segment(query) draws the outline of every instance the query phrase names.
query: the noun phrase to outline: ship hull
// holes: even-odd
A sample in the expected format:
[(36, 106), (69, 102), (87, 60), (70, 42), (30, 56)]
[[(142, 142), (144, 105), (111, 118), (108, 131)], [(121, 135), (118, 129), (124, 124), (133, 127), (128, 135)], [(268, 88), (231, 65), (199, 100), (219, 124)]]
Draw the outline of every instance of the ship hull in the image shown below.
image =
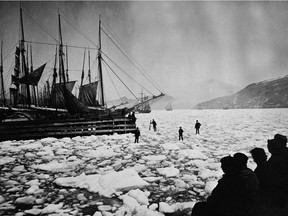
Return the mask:
[(118, 134), (129, 133), (134, 133), (136, 129), (136, 125), (127, 118), (108, 119), (102, 120), (95, 120), (83, 119), (79, 119), (51, 120), (47, 120), (7, 121), (0, 123), (0, 141), (13, 140), (39, 139), (47, 137), (54, 137), (58, 138), (65, 137), (85, 136), (94, 135), (108, 135), (116, 133)]
[(136, 113), (151, 113), (151, 110), (137, 110)]

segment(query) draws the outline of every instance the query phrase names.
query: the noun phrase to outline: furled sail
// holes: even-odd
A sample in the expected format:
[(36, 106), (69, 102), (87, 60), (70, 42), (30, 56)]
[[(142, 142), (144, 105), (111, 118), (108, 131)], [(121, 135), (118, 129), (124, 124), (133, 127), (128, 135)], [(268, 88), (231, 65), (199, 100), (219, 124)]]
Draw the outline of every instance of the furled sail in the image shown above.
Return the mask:
[(32, 86), (37, 86), (39, 81), (41, 77), (43, 72), (46, 65), (46, 63), (44, 64), (32, 72), (25, 76), (19, 79), (19, 83), (23, 84), (34, 85)]
[(79, 90), (79, 100), (87, 106), (101, 106), (96, 98), (97, 93), (98, 81), (95, 82), (84, 85), (81, 86)]
[(18, 47), (16, 47), (15, 56), (15, 60), (14, 75), (17, 79), (18, 78), (20, 73), (20, 48)]
[(81, 102), (66, 88), (62, 85), (61, 86), (61, 90), (65, 99), (65, 103), (66, 109), (67, 109), (69, 113), (86, 113), (88, 112), (88, 108)]
[(11, 75), (11, 80), (12, 84), (14, 84), (13, 88), (10, 88), (10, 92), (11, 104), (13, 107), (16, 106), (18, 98), (19, 85), (17, 81), (19, 77), (20, 71), (20, 51), (19, 47), (16, 47), (15, 55), (15, 59), (14, 74)]
[[(11, 80), (13, 85), (14, 84), (16, 88), (16, 91), (10, 91), (11, 95), (12, 93), (11, 98), (13, 98), (12, 105), (13, 106), (17, 106), (17, 104), (22, 105), (27, 105), (27, 98), (26, 89), (27, 87), (23, 85), (20, 85), (19, 78), (21, 73), (20, 68), (20, 57), (21, 51), (19, 47), (16, 47), (15, 56), (15, 62), (14, 71), (14, 75), (11, 75)], [(27, 70), (26, 66), (24, 66), (24, 70)]]
[[(50, 106), (54, 108), (61, 108), (65, 109), (66, 108), (65, 103), (63, 92), (62, 86), (64, 85), (61, 83), (55, 83), (57, 84), (53, 85), (51, 95), (51, 104)], [(77, 81), (71, 81), (66, 83), (66, 89), (70, 92), (72, 92), (74, 86), (76, 82)]]

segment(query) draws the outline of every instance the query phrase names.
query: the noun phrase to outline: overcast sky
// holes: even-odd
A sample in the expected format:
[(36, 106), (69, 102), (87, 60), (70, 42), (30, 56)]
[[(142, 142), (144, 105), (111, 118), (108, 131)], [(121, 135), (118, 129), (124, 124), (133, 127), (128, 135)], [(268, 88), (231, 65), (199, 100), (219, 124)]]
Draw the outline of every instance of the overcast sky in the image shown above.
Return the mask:
[[(35, 1), (37, 2), (21, 2), (24, 11), (25, 39), (51, 43), (55, 43), (53, 37), (58, 40), (57, 10), (73, 24), (74, 28), (67, 24), (66, 20), (62, 21), (64, 43), (93, 47), (93, 43), (87, 42), (75, 29), (76, 28), (80, 30), (95, 43), (98, 44), (98, 18), (100, 14), (105, 22), (119, 37), (136, 61), (165, 93), (174, 97), (174, 108), (191, 108), (197, 103), (234, 93), (251, 83), (279, 77), (287, 75), (288, 65), (288, 2), (246, 1), (203, 1), (199, 2), (191, 1), (124, 1), (86, 2), (81, 1), (65, 2), (58, 1), (48, 2)], [(19, 39), (19, 2), (0, 2), (0, 38), (4, 43), (4, 56), (6, 56)], [(82, 68), (83, 50), (78, 52), (77, 59), (73, 60), (73, 53), (69, 61), (69, 68), (77, 68), (71, 72), (71, 77), (78, 79)], [(33, 60), (35, 66), (40, 66), (37, 57), (44, 55), (45, 51), (35, 45), (36, 54), (33, 50)], [(10, 69), (14, 51), (5, 59), (4, 66)], [(53, 53), (44, 57), (53, 65)], [(136, 72), (131, 72), (133, 76), (137, 77)], [(54, 51), (55, 47), (50, 47)], [(139, 95), (139, 91), (134, 93)]]

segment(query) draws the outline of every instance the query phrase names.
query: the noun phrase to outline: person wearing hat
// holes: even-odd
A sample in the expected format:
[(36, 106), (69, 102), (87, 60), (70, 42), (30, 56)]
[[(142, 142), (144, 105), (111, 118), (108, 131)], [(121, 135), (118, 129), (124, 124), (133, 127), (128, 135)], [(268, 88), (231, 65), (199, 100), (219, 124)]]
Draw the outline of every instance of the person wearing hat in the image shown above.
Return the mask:
[(275, 134), (274, 139), (275, 140), (276, 140), (284, 145), (285, 145), (286, 148), (287, 141), (287, 137), (283, 135), (279, 134)]
[(183, 133), (184, 131), (181, 126), (178, 131), (179, 135), (179, 140), (182, 140), (183, 142)]
[(283, 209), (287, 208), (288, 200), (288, 151), (286, 146), (287, 142), (287, 137), (280, 134), (276, 134), (273, 139), (268, 139), (267, 144), (268, 150), (271, 154), (271, 156), (267, 162), (267, 198), (268, 196), (267, 202), (268, 206), (272, 208), (278, 208)]
[(196, 134), (200, 134), (199, 130), (200, 130), (201, 123), (197, 120), (196, 121), (195, 125), (196, 133)]
[(135, 135), (135, 139), (134, 143), (138, 143), (139, 142), (140, 132), (139, 128), (137, 127), (135, 132), (134, 135)]
[(233, 155), (234, 163), (234, 181), (232, 189), (232, 193), (231, 200), (232, 198), (235, 205), (235, 215), (249, 215), (251, 211), (255, 208), (260, 205), (259, 183), (256, 174), (252, 170), (247, 167), (248, 158), (244, 153), (238, 152)]
[(266, 192), (267, 185), (266, 181), (267, 177), (267, 156), (264, 149), (262, 148), (255, 148), (250, 151), (250, 152), (254, 161), (257, 165), (257, 166), (254, 171), (257, 176), (259, 182), (260, 198), (262, 203), (265, 204), (267, 195)]
[(231, 203), (232, 199), (231, 198), (232, 194), (231, 193), (234, 180), (234, 160), (232, 156), (226, 156), (222, 158), (221, 158), (220, 162), (223, 173), (224, 173), (221, 179), (219, 180), (217, 185), (213, 190), (210, 196), (208, 197), (206, 202), (197, 202), (193, 207), (191, 216), (209, 216), (211, 215), (216, 216), (229, 215), (233, 215), (234, 211), (233, 207), (234, 207), (233, 203)]
[(268, 144), (267, 146), (270, 153), (273, 154), (280, 155), (284, 153), (286, 148), (287, 141), (287, 137), (280, 134), (276, 134), (274, 137), (274, 139), (268, 139)]

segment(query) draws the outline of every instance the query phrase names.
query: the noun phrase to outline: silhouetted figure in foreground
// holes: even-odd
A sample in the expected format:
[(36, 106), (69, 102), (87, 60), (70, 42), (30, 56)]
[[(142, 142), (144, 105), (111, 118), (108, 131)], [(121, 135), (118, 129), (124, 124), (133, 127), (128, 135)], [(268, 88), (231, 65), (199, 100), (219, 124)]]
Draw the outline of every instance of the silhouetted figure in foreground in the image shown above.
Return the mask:
[(151, 123), (153, 127), (153, 129), (156, 133), (157, 128), (157, 124), (155, 120), (153, 119)]
[(257, 166), (254, 171), (257, 176), (259, 183), (259, 189), (261, 202), (264, 204), (266, 204), (267, 196), (266, 187), (267, 189), (267, 156), (264, 149), (262, 148), (255, 148), (250, 151), (250, 152), (254, 161), (257, 165)]
[(195, 124), (196, 134), (200, 134), (199, 130), (200, 130), (201, 123), (200, 122), (199, 123), (197, 119)]
[(139, 142), (140, 132), (139, 128), (137, 126), (135, 133), (135, 139), (134, 143), (138, 143)]
[(233, 185), (232, 194), (233, 192), (233, 202), (235, 205), (235, 210), (236, 208), (235, 215), (237, 211), (242, 215), (249, 215), (249, 214), (252, 210), (260, 205), (259, 183), (256, 174), (250, 169), (247, 166), (248, 157), (245, 154), (241, 153), (236, 153), (233, 157), (234, 159), (235, 171), (234, 175), (235, 181)]
[(200, 202), (196, 203), (192, 211), (192, 216), (212, 216), (230, 215), (230, 214), (233, 209), (231, 209), (231, 202), (230, 204), (232, 193), (231, 193), (233, 185), (234, 178), (233, 180), (234, 166), (234, 161), (233, 157), (229, 156), (225, 156), (227, 157), (223, 157), (220, 161), (221, 163), (221, 167), (224, 173), (222, 177), (218, 182), (217, 186), (213, 189), (212, 194), (207, 198), (207, 202)]
[(207, 198), (207, 202), (196, 203), (192, 211), (192, 216), (250, 216), (254, 210), (259, 204), (259, 199), (258, 180), (256, 174), (251, 170), (247, 166), (248, 157), (241, 153), (236, 153), (233, 157), (229, 156), (221, 159), (221, 166), (224, 173), (223, 177), (218, 181), (218, 184), (212, 192), (211, 196)]
[(182, 140), (183, 142), (183, 132), (184, 132), (182, 128), (180, 127), (178, 131), (179, 135), (179, 140)]
[(267, 162), (267, 187), (268, 207), (284, 209), (288, 209), (288, 151), (286, 146), (287, 142), (287, 138), (285, 136), (278, 134), (274, 135), (274, 139), (268, 140), (268, 149), (271, 154), (271, 156)]

